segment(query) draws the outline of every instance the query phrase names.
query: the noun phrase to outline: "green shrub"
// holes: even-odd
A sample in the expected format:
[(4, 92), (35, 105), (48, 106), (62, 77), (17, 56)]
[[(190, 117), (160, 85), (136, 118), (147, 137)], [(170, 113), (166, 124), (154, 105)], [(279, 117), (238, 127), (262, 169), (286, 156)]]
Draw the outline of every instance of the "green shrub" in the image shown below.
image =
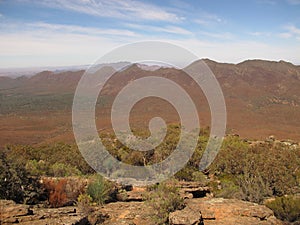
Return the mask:
[(25, 169), (22, 167), (17, 166), (8, 161), (5, 155), (1, 153), (0, 164), (0, 198), (3, 199), (10, 199), (20, 203), (23, 201), (24, 197), (24, 192), (22, 188), (23, 185), (27, 183), (28, 177)]
[(196, 171), (192, 173), (193, 181), (200, 182), (203, 186), (208, 184), (208, 180), (207, 177), (203, 172), (199, 171)]
[(266, 198), (273, 195), (272, 190), (270, 187), (271, 185), (268, 183), (269, 181), (265, 179), (261, 176), (259, 172), (252, 173), (250, 172), (246, 172), (242, 175), (238, 176), (238, 184), (240, 188), (241, 195), (240, 196), (242, 200), (250, 201), (253, 202), (262, 203), (264, 200)]
[(179, 180), (188, 181), (192, 181), (199, 182), (204, 186), (208, 184), (208, 180), (206, 176), (206, 175), (203, 174), (203, 172), (199, 171), (200, 170), (196, 168), (188, 165), (186, 166), (175, 174), (174, 177)]
[(78, 196), (77, 203), (78, 205), (81, 204), (85, 206), (90, 206), (91, 202), (92, 204), (92, 199), (90, 195), (86, 194), (81, 194)]
[(49, 175), (56, 177), (76, 176), (81, 175), (81, 172), (75, 167), (68, 165), (66, 165), (62, 163), (54, 163), (49, 169)]
[(181, 180), (189, 181), (193, 181), (193, 176), (192, 174), (196, 171), (195, 168), (188, 166), (186, 166), (183, 168), (174, 175), (176, 179)]
[(83, 212), (88, 215), (90, 213), (91, 209), (92, 197), (90, 195), (86, 194), (80, 194), (77, 199), (77, 205), (79, 209)]
[(58, 144), (54, 144), (35, 147), (29, 146), (17, 146), (13, 145), (5, 147), (4, 151), (7, 153), (7, 157), (11, 160), (19, 164), (26, 165), (27, 170), (32, 175), (39, 175), (56, 176), (52, 173), (59, 173), (59, 176), (75, 175), (82, 174), (93, 174), (94, 170), (90, 167), (84, 159), (76, 146), (77, 145), (71, 145), (59, 143)]
[(240, 195), (240, 188), (237, 184), (237, 180), (236, 177), (229, 175), (225, 175), (219, 178), (220, 183), (214, 181), (210, 183), (210, 185), (216, 197), (229, 198), (241, 198)]
[(168, 184), (164, 183), (152, 187), (154, 188), (147, 197), (146, 204), (150, 205), (150, 206), (154, 211), (153, 220), (154, 220), (156, 224), (165, 224), (168, 220), (169, 213), (176, 211), (174, 210), (182, 209), (184, 206), (183, 200), (174, 184)]
[(284, 196), (282, 197), (276, 197), (274, 201), (269, 201), (271, 202), (266, 203), (266, 206), (270, 208), (274, 213), (276, 217), (282, 220), (290, 222), (294, 222), (298, 220), (299, 222), (300, 218), (300, 199), (299, 197), (289, 196)]
[[(267, 143), (251, 146), (236, 137), (228, 137), (224, 142), (221, 150), (210, 167), (210, 172), (215, 174), (220, 181), (224, 176), (231, 176), (231, 184), (221, 181), (223, 192), (229, 197), (235, 196), (241, 199), (258, 203), (262, 203), (265, 198), (273, 196), (281, 196), (285, 194), (290, 194), (294, 193), (298, 186), (297, 175), (298, 167), (300, 160), (300, 150), (284, 149), (283, 147), (273, 146)], [(239, 189), (234, 194), (235, 186)]]
[(76, 167), (69, 165), (63, 163), (57, 162), (51, 165), (43, 160), (38, 161), (34, 159), (33, 160), (29, 160), (26, 164), (26, 169), (29, 173), (30, 175), (35, 176), (40, 176), (44, 175), (56, 177), (76, 176), (78, 176), (82, 174)]
[(25, 167), (29, 174), (33, 176), (39, 176), (46, 175), (46, 173), (49, 169), (47, 164), (46, 162), (42, 160), (38, 161), (34, 159), (32, 160), (28, 160)]
[(112, 185), (101, 176), (100, 175), (96, 175), (89, 184), (87, 188), (87, 194), (91, 197), (94, 202), (100, 205), (104, 204), (109, 198), (110, 193), (112, 190)]

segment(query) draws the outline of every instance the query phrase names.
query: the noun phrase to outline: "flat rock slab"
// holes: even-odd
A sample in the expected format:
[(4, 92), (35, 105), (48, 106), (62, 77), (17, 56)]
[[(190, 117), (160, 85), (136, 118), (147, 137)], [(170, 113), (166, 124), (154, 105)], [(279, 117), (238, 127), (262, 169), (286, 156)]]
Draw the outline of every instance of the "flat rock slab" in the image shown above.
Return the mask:
[(223, 224), (230, 225), (252, 225), (256, 224), (261, 225), (282, 225), (281, 221), (275, 218), (273, 213), (270, 209), (265, 206), (243, 201), (238, 200), (234, 199), (212, 198), (203, 198), (199, 199), (187, 199), (186, 202), (187, 206), (194, 210), (199, 210), (203, 219), (204, 225), (219, 225)]
[(143, 202), (116, 202), (114, 203), (110, 203), (98, 210), (103, 214), (109, 215), (109, 220), (107, 220), (102, 224), (111, 225), (119, 224), (134, 225), (150, 225), (155, 224), (151, 219), (151, 209)]

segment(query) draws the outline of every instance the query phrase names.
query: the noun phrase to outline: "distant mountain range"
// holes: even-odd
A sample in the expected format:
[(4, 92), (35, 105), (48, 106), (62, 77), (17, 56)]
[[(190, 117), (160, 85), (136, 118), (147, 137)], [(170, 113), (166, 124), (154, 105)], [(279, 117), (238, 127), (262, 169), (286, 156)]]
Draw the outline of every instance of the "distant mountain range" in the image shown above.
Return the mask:
[[(288, 138), (300, 140), (300, 67), (284, 61), (278, 61), (250, 60), (237, 64), (220, 63), (206, 59), (205, 61), (217, 78), (223, 90), (227, 106), (228, 126), (228, 133), (237, 133), (244, 137), (261, 139), (269, 135), (275, 135), (281, 138)], [(73, 71), (44, 71), (29, 77), (22, 76), (17, 78), (0, 77), (0, 110), (3, 115), (21, 112), (28, 107), (27, 113), (34, 112), (34, 107), (30, 106), (30, 101), (34, 102), (35, 98), (39, 98), (39, 110), (41, 111), (49, 109), (49, 95), (54, 108), (59, 111), (60, 107), (55, 106), (63, 103), (63, 109), (68, 111), (71, 118), (71, 111), (72, 97), (84, 70), (75, 70)], [(106, 105), (97, 111), (105, 120), (109, 120), (109, 108), (116, 94), (128, 83), (135, 79), (146, 76), (160, 76), (172, 79), (185, 88), (196, 103), (199, 113), (201, 125), (210, 125), (210, 112), (206, 100), (199, 87), (181, 71), (174, 68), (162, 67), (155, 65), (147, 65), (133, 64), (118, 72), (107, 82), (102, 93), (106, 100)], [(142, 103), (133, 110), (137, 115), (136, 122), (144, 126), (153, 114), (165, 117), (170, 122), (178, 121), (178, 116), (171, 105), (164, 107), (165, 102), (161, 101), (156, 102), (152, 99), (148, 99), (146, 103)], [(101, 66), (120, 68), (129, 63), (124, 62), (117, 65), (106, 64)], [(98, 123), (103, 127), (110, 128), (106, 121)], [(27, 99), (26, 104), (18, 98)], [(14, 100), (14, 105), (9, 104)], [(63, 102), (60, 96), (64, 96)], [(17, 106), (22, 103), (22, 107)]]
[(51, 71), (57, 73), (63, 72), (66, 71), (71, 71), (84, 70), (88, 68), (90, 66), (88, 65), (81, 65), (77, 66), (69, 66), (49, 67), (36, 67), (16, 68), (0, 68), (0, 77), (6, 77), (15, 78), (23, 76), (31, 77), (38, 73), (45, 71)]

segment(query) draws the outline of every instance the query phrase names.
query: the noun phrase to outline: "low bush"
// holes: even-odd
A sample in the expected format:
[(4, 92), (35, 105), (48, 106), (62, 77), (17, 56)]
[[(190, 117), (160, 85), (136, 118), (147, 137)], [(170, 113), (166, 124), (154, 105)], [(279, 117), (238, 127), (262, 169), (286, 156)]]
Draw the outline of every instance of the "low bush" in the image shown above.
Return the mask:
[(112, 192), (112, 184), (107, 181), (101, 176), (97, 174), (98, 175), (95, 175), (91, 182), (88, 185), (87, 190), (87, 194), (92, 198), (93, 202), (94, 202), (100, 205), (104, 204), (105, 202), (109, 200), (111, 192)]
[(283, 196), (281, 197), (276, 197), (274, 201), (267, 202), (266, 205), (268, 207), (273, 211), (276, 217), (284, 221), (292, 222), (299, 221), (300, 221), (300, 199), (299, 197), (291, 196)]
[(27, 171), (34, 176), (44, 175), (49, 176), (64, 176), (86, 174), (93, 174), (94, 170), (89, 166), (82, 156), (76, 145), (71, 145), (60, 143), (55, 144), (47, 145), (37, 147), (16, 145), (10, 145), (5, 147), (4, 152), (6, 152), (8, 158), (13, 161), (26, 167)]
[[(297, 173), (300, 160), (300, 153), (299, 149), (286, 149), (282, 147), (274, 146), (267, 143), (251, 146), (240, 139), (236, 137), (228, 137), (224, 142), (221, 150), (210, 167), (210, 173), (213, 173), (221, 182), (222, 191), (225, 196), (230, 198), (234, 196), (238, 197), (240, 199), (260, 203), (262, 203), (266, 198), (274, 196), (281, 196), (287, 194), (292, 194), (297, 191), (298, 183)], [(230, 180), (222, 179), (225, 177), (230, 178)]]
[(90, 195), (86, 194), (80, 194), (77, 199), (77, 205), (80, 210), (87, 215), (91, 212), (92, 197)]
[(213, 181), (209, 184), (213, 191), (216, 197), (229, 198), (241, 198), (240, 188), (237, 184), (237, 180), (236, 177), (229, 175), (224, 175), (218, 178), (220, 182)]
[(156, 224), (163, 224), (167, 223), (169, 214), (170, 213), (180, 209), (184, 208), (184, 205), (183, 200), (180, 195), (178, 190), (175, 186), (174, 184), (169, 184), (163, 183), (152, 187), (154, 188), (153, 189), (147, 197), (146, 204), (150, 205), (150, 206), (154, 211), (153, 220), (154, 220)]
[(65, 179), (52, 179), (54, 180), (49, 180), (45, 181), (44, 185), (48, 192), (48, 199), (50, 207), (55, 207), (53, 208), (65, 206), (64, 205), (67, 203), (67, 190), (66, 192), (67, 180)]
[(49, 175), (51, 176), (58, 177), (75, 176), (81, 175), (81, 173), (76, 167), (57, 162), (57, 163), (54, 164), (50, 166), (49, 171)]
[(193, 175), (192, 175), (196, 170), (195, 168), (188, 166), (186, 166), (183, 168), (174, 175), (175, 178), (179, 180), (192, 181), (193, 181)]
[(29, 174), (31, 174), (33, 176), (42, 176), (47, 174), (45, 173), (49, 170), (49, 166), (46, 163), (46, 162), (42, 160), (38, 161), (34, 159), (32, 160), (28, 160), (25, 167)]
[(174, 177), (179, 180), (188, 181), (194, 181), (199, 182), (204, 186), (208, 184), (208, 180), (206, 176), (206, 175), (202, 174), (204, 173), (200, 171), (197, 168), (187, 165), (186, 166), (175, 174)]

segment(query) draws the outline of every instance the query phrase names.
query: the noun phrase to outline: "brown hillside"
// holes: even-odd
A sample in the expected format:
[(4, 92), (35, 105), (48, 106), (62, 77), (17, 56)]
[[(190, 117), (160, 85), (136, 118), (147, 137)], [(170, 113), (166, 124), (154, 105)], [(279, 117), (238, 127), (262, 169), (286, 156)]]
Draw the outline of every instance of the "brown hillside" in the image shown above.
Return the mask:
[[(207, 59), (205, 61), (217, 78), (224, 92), (227, 108), (227, 114), (228, 120), (227, 129), (229, 133), (237, 133), (244, 137), (260, 139), (272, 134), (280, 138), (300, 139), (300, 67), (284, 61), (277, 62), (260, 60), (250, 60), (237, 64), (218, 63)], [(71, 109), (72, 99), (76, 86), (84, 71), (53, 73), (55, 72), (46, 71), (29, 78), (20, 77), (15, 79), (0, 77), (0, 107), (1, 113), (0, 120), (1, 128), (0, 132), (1, 136), (0, 144), (15, 143), (34, 143), (64, 141), (73, 141), (71, 121)], [(97, 107), (98, 129), (110, 129), (110, 106), (115, 96), (127, 83), (138, 78), (148, 76), (161, 76), (171, 79), (182, 86), (196, 103), (200, 118), (201, 126), (210, 125), (210, 112), (205, 97), (195, 83), (181, 71), (173, 68), (162, 68), (152, 71), (142, 69), (135, 65), (115, 74), (106, 84), (101, 94), (106, 104), (101, 104)], [(140, 102), (133, 108), (131, 122), (136, 126), (146, 126), (149, 119), (155, 116), (161, 116), (168, 122), (174, 122), (178, 120), (178, 116), (174, 108), (164, 101), (153, 98), (149, 98)]]

